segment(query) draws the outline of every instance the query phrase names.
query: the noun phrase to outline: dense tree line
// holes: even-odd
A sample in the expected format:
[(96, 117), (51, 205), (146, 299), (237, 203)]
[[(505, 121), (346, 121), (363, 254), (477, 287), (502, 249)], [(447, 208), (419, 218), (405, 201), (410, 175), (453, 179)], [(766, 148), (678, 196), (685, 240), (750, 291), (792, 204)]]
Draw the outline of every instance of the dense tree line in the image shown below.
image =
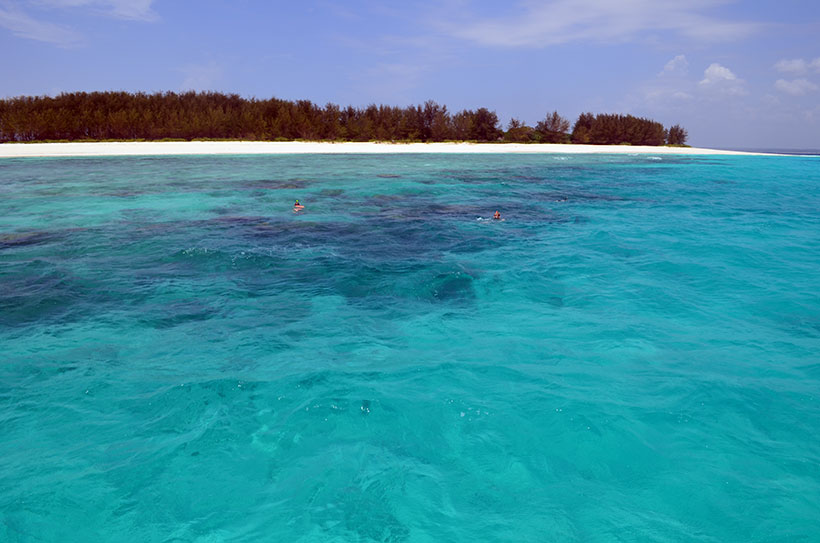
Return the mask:
[(617, 144), (628, 143), (634, 145), (663, 145), (667, 139), (667, 132), (661, 123), (628, 115), (602, 114), (596, 115), (585, 113), (580, 115), (573, 127), (572, 136), (572, 141), (576, 143), (601, 144)]
[(342, 107), (331, 103), (321, 107), (307, 100), (290, 101), (273, 98), (267, 100), (245, 99), (235, 94), (227, 95), (213, 92), (161, 93), (154, 94), (115, 92), (90, 93), (67, 93), (54, 97), (20, 97), (0, 101), (0, 141), (139, 139), (223, 139), (270, 140), (431, 141), (459, 140), (496, 141), (502, 134), (496, 114), (484, 108), (451, 114), (446, 107), (429, 100), (423, 105), (404, 108), (373, 104), (364, 108)]
[(0, 100), (0, 142), (15, 142), (61, 140), (89, 140), (230, 139), (256, 140), (427, 141), (461, 140), (486, 142), (495, 141), (537, 142), (622, 143), (662, 145), (669, 134), (670, 143), (685, 143), (686, 131), (677, 126), (667, 132), (659, 123), (630, 116), (582, 114), (571, 133), (569, 122), (556, 112), (549, 114), (533, 128), (513, 118), (507, 131), (501, 130), (497, 114), (485, 108), (452, 113), (444, 106), (430, 100), (422, 105), (403, 107), (372, 105), (363, 108), (343, 107), (330, 103), (322, 107), (306, 100), (246, 99), (234, 94), (207, 92), (166, 93), (79, 92), (50, 97), (22, 97)]
[(503, 139), (510, 142), (569, 143), (601, 145), (605, 144), (616, 145), (620, 144), (657, 146), (666, 144), (675, 145), (684, 145), (688, 136), (686, 130), (676, 124), (667, 131), (660, 122), (628, 115), (602, 114), (583, 113), (579, 116), (569, 133), (570, 123), (556, 112), (551, 112), (534, 127), (524, 125), (520, 120), (512, 118)]

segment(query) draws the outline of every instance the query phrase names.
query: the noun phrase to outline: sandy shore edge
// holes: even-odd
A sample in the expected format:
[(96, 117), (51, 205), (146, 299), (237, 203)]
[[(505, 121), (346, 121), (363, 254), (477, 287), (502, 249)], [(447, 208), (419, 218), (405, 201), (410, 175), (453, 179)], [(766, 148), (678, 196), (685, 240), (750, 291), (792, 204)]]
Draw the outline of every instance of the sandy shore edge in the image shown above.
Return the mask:
[(195, 141), (191, 142), (88, 142), (66, 143), (0, 143), (0, 158), (44, 157), (122, 156), (181, 155), (300, 154), (359, 154), (458, 153), (549, 154), (642, 154), (665, 155), (760, 155), (764, 154), (700, 148), (606, 145), (536, 144), (414, 143), (332, 142), (308, 142)]

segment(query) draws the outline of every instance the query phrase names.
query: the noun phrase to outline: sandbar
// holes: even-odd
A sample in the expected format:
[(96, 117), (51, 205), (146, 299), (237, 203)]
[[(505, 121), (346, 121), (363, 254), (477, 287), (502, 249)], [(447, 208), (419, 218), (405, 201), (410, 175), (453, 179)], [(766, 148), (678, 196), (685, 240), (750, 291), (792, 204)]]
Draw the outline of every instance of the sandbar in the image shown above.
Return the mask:
[(420, 154), (425, 153), (442, 154), (446, 153), (561, 154), (628, 154), (677, 155), (756, 155), (765, 154), (703, 148), (650, 146), (554, 144), (475, 143), (457, 142), (413, 143), (345, 142), (310, 142), (302, 141), (280, 142), (240, 141), (125, 142), (14, 143), (0, 143), (0, 158), (45, 157), (133, 156), (180, 155), (346, 154)]

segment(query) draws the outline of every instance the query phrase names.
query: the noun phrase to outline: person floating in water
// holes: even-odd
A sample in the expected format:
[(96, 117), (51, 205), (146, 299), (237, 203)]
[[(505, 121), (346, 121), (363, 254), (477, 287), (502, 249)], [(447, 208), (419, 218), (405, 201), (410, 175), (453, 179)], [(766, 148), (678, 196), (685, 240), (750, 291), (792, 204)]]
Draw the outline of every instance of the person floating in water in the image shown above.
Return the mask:
[(304, 207), (297, 198), (296, 200), (293, 207), (293, 211), (296, 212), (300, 211), (304, 209)]
[(496, 210), (493, 216), (493, 219), (497, 220), (501, 219), (500, 211)]

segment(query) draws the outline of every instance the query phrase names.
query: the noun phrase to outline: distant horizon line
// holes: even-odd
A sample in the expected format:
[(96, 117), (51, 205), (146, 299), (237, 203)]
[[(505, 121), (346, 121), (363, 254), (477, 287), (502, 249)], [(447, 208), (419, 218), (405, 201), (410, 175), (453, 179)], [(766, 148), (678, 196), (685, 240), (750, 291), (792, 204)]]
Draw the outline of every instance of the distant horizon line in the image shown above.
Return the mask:
[(796, 155), (796, 156), (809, 155), (813, 156), (816, 155), (820, 156), (820, 148), (802, 148), (788, 147), (784, 148), (774, 147), (723, 147), (724, 149), (733, 151), (759, 153), (770, 153)]

